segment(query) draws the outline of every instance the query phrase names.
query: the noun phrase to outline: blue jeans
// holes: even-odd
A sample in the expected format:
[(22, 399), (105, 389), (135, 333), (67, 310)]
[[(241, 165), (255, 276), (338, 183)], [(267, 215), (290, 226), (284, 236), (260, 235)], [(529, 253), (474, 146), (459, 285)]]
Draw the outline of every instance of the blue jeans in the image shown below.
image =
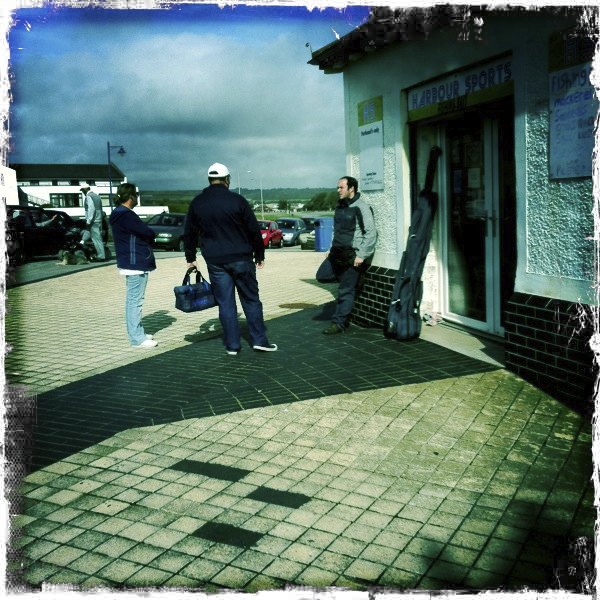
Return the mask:
[(129, 340), (132, 346), (137, 346), (145, 341), (145, 333), (141, 323), (142, 315), (142, 309), (148, 278), (148, 273), (137, 275), (126, 275), (126, 295), (125, 316), (127, 332)]
[(365, 262), (359, 268), (351, 266), (346, 268), (335, 267), (328, 256), (320, 266), (316, 274), (316, 279), (321, 283), (339, 282), (336, 307), (331, 321), (342, 328), (346, 328), (348, 324), (348, 320), (352, 310), (357, 286), (360, 278), (368, 266)]
[(262, 304), (259, 298), (259, 291), (256, 276), (256, 266), (251, 260), (246, 261), (238, 261), (221, 265), (207, 264), (209, 277), (213, 292), (219, 308), (219, 318), (223, 329), (224, 343), (227, 350), (239, 350), (241, 346), (241, 338), (235, 294), (236, 288), (246, 318), (251, 345), (268, 345)]
[(102, 240), (102, 236), (101, 223), (93, 223), (90, 228), (91, 240), (94, 246), (96, 251), (96, 255), (99, 260), (105, 260), (105, 254), (104, 245)]

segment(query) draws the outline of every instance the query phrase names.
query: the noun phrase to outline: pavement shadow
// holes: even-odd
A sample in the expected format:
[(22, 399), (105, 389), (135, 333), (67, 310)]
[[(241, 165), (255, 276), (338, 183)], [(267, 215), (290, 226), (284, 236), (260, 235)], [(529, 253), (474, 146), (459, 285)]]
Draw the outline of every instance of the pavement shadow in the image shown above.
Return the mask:
[(202, 324), (197, 332), (192, 334), (188, 334), (184, 336), (184, 341), (191, 343), (197, 343), (207, 339), (220, 338), (222, 334), (221, 324), (218, 318), (214, 318), (202, 323)]
[[(577, 535), (567, 522), (550, 521), (544, 515), (544, 502), (527, 502), (513, 499), (502, 510), (480, 505), (473, 507), (463, 526), (454, 531), (451, 538), (427, 539), (419, 535), (418, 542), (413, 543), (413, 550), (419, 549), (419, 567), (401, 575), (404, 589), (425, 589), (439, 592), (452, 590), (455, 594), (469, 590), (515, 593), (531, 590), (539, 592), (558, 591), (562, 593), (592, 594), (595, 580), (594, 565), (594, 541), (591, 535)], [(483, 531), (501, 531), (503, 535), (493, 536), (485, 543)], [(476, 519), (481, 533), (469, 530)], [(412, 560), (405, 553), (407, 564)], [(485, 544), (484, 549), (481, 553), (479, 547)], [(544, 460), (543, 452), (539, 461)], [(365, 587), (370, 583), (364, 580)]]
[(32, 258), (27, 262), (14, 268), (9, 269), (7, 281), (7, 288), (13, 288), (32, 283), (37, 283), (48, 280), (66, 276), (77, 272), (110, 266), (114, 267), (115, 263), (114, 258), (110, 258), (105, 262), (92, 262), (75, 265), (65, 265), (60, 262), (56, 256), (44, 256)]
[(171, 316), (167, 310), (158, 310), (142, 318), (142, 324), (146, 332), (153, 335), (164, 329), (168, 328), (170, 326), (176, 321), (175, 317)]
[(312, 316), (312, 320), (317, 321), (331, 321), (336, 308), (336, 304), (335, 300), (325, 304), (320, 307), (320, 312)]
[[(494, 370), (494, 366), (420, 339), (404, 342), (386, 339), (379, 329), (362, 329), (353, 325), (348, 332), (338, 336), (321, 335), (321, 325), (315, 323), (328, 305), (299, 311), (267, 322), (269, 340), (278, 344), (280, 351), (273, 353), (255, 352), (246, 345), (238, 356), (226, 356), (216, 319), (203, 325), (203, 331), (187, 335), (185, 339), (196, 343), (158, 354), (148, 351), (148, 358), (52, 390), (37, 397), (37, 423), (33, 432), (33, 453), (27, 460), (31, 470), (53, 463), (128, 428), (151, 425), (339, 394), (421, 382)], [(162, 323), (158, 314), (155, 322)]]

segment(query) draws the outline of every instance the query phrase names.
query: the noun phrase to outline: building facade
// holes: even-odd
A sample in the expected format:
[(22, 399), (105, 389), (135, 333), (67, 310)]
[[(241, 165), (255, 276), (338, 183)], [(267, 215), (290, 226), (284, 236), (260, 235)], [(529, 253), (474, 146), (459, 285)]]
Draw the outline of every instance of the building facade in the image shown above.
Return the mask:
[(42, 204), (62, 209), (68, 209), (82, 206), (83, 196), (80, 189), (84, 184), (89, 184), (94, 192), (98, 193), (102, 199), (103, 206), (109, 206), (110, 190), (113, 195), (120, 184), (127, 181), (126, 177), (117, 166), (111, 164), (110, 181), (107, 164), (14, 164), (9, 167), (16, 172), (17, 186), (28, 195), (32, 204)]
[(412, 210), (424, 183), (429, 154), (434, 146), (442, 149), (433, 186), (439, 197), (431, 250), (425, 266), (422, 312), (440, 312), (446, 321), (505, 339), (506, 366), (542, 388), (578, 406), (592, 401), (593, 356), (589, 347), (595, 294), (592, 152), (598, 103), (590, 79), (595, 44), (582, 25), (583, 9), (477, 10), (466, 7), (442, 7), (425, 10), (374, 9), (368, 22), (341, 39), (313, 53), (310, 63), (330, 74), (343, 73), (347, 171), (358, 179), (364, 199), (373, 207), (380, 236), (372, 269), (353, 316), (358, 323), (380, 327), (385, 323), (395, 276), (405, 244)]

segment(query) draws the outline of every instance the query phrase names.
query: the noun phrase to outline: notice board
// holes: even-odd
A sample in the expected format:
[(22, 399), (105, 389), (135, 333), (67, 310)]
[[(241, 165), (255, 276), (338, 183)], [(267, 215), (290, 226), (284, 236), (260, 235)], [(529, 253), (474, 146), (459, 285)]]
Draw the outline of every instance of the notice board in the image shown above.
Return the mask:
[(592, 173), (592, 156), (594, 145), (594, 127), (599, 104), (590, 80), (592, 65), (589, 46), (584, 38), (572, 32), (563, 32), (551, 38), (550, 47), (549, 98), (549, 178), (557, 179), (583, 177), (590, 177)]

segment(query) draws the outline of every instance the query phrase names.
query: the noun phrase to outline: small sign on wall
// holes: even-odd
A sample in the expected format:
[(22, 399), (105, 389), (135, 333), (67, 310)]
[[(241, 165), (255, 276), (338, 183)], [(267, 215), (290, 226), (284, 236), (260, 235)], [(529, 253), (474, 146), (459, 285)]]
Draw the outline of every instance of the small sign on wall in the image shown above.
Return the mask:
[(367, 191), (380, 190), (384, 188), (383, 173), (383, 106), (382, 97), (381, 96), (358, 103), (358, 125), (360, 160), (360, 189)]

